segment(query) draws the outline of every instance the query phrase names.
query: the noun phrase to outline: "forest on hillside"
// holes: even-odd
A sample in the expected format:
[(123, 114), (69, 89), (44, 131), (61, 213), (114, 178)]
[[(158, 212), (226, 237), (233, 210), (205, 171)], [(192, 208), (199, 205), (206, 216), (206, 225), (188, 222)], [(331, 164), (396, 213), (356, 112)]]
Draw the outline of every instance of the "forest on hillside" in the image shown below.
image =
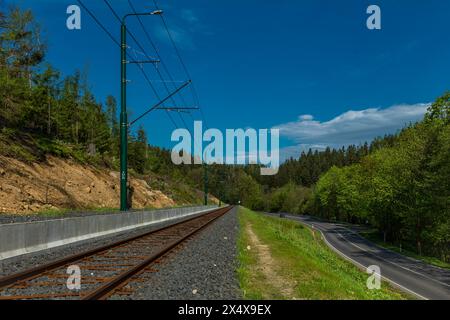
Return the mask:
[(423, 121), (406, 128), (399, 133), (394, 144), (389, 147), (382, 148), (365, 157), (358, 163), (343, 167), (333, 167), (320, 177), (315, 187), (308, 209), (321, 217), (351, 222), (368, 222), (377, 227), (383, 235), (383, 240), (406, 245), (411, 244), (419, 255), (426, 254), (437, 256), (445, 261), (449, 261), (450, 239), (450, 92), (438, 99), (430, 108)]
[[(157, 174), (159, 178), (149, 179), (151, 186), (160, 187), (164, 183), (161, 179), (185, 184), (202, 190), (206, 179), (209, 192), (228, 203), (241, 204), (255, 210), (317, 215), (326, 219), (368, 224), (377, 228), (387, 242), (402, 243), (418, 253), (436, 256), (445, 261), (450, 261), (450, 92), (435, 101), (422, 121), (408, 126), (396, 134), (378, 138), (359, 146), (349, 146), (338, 149), (328, 148), (324, 151), (309, 150), (296, 159), (290, 159), (281, 165), (277, 176), (260, 176), (258, 166), (208, 165), (206, 173), (204, 166), (174, 165), (171, 160), (170, 151), (149, 145), (146, 132), (142, 127), (134, 134), (129, 134), (129, 163), (131, 175)], [(14, 8), (7, 12), (0, 13), (0, 154), (31, 162), (44, 160), (48, 154), (118, 170), (119, 138), (116, 100), (112, 94), (104, 102), (98, 101), (92, 93), (87, 74), (82, 72), (63, 76), (46, 59), (46, 46), (32, 13)]]
[(255, 210), (315, 215), (330, 220), (370, 225), (378, 230), (383, 241), (397, 245), (421, 255), (435, 256), (444, 261), (450, 261), (450, 92), (438, 98), (431, 106), (422, 121), (409, 125), (396, 134), (375, 139), (372, 143), (335, 150), (328, 148), (323, 152), (309, 150), (301, 155), (299, 159), (291, 159), (280, 166), (279, 174), (273, 177), (261, 176), (256, 165), (240, 168), (212, 166), (213, 176), (210, 180), (211, 188), (216, 195), (232, 203), (240, 203)]
[[(81, 163), (117, 170), (119, 166), (119, 137), (118, 108), (114, 95), (107, 96), (106, 101), (98, 101), (92, 91), (87, 72), (77, 71), (73, 74), (63, 75), (46, 58), (47, 51), (46, 40), (40, 32), (40, 26), (35, 20), (31, 11), (13, 7), (8, 11), (0, 12), (0, 155), (12, 157), (26, 162), (45, 161), (47, 154), (72, 159)], [(202, 167), (196, 167), (198, 180), (193, 180), (186, 176), (187, 167), (172, 165), (169, 152), (158, 147), (150, 146), (145, 130), (141, 126), (137, 131), (129, 133), (128, 152), (130, 174), (145, 178), (151, 186), (174, 196), (179, 195), (183, 203), (190, 199), (194, 200), (198, 198), (196, 187), (202, 184)], [(172, 191), (176, 186), (177, 192)]]
[[(255, 168), (247, 167), (232, 187), (242, 191), (229, 191), (228, 198), (235, 202), (234, 194), (239, 194), (244, 205), (256, 210), (314, 215), (330, 220), (371, 225), (379, 230), (384, 242), (400, 245), (420, 255), (432, 255), (444, 261), (450, 261), (450, 92), (438, 98), (431, 106), (422, 121), (409, 125), (396, 134), (376, 139), (369, 145), (351, 146), (337, 150), (328, 149), (324, 152), (310, 151), (297, 159), (292, 159), (281, 165), (279, 174), (271, 178), (259, 176)], [(219, 182), (215, 188), (222, 188)]]
[[(0, 136), (1, 154), (14, 157), (26, 161), (42, 160), (46, 153), (64, 157), (70, 157), (83, 162), (114, 168), (118, 168), (119, 140), (119, 129), (117, 103), (115, 98), (112, 94), (103, 102), (97, 100), (91, 90), (88, 74), (78, 71), (71, 75), (63, 76), (46, 59), (46, 45), (31, 11), (22, 11), (16, 7), (7, 12), (0, 13)], [(133, 173), (142, 174), (149, 170), (168, 173), (167, 159), (162, 156), (163, 150), (149, 146), (146, 132), (141, 126), (135, 133), (129, 132), (129, 164)]]

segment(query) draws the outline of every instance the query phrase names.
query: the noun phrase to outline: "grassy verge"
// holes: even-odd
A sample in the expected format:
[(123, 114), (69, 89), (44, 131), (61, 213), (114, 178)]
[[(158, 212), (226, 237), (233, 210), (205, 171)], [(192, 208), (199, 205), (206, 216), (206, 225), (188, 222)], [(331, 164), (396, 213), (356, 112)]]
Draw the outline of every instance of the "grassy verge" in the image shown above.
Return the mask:
[(36, 213), (37, 216), (48, 217), (58, 217), (63, 216), (70, 212), (70, 210), (66, 209), (50, 209), (46, 210), (43, 210)]
[(375, 243), (380, 246), (393, 251), (412, 258), (423, 261), (423, 262), (443, 268), (450, 269), (450, 263), (445, 262), (437, 258), (423, 255), (419, 255), (412, 251), (402, 248), (400, 251), (400, 247), (393, 244), (383, 242), (381, 235), (375, 230), (364, 232), (358, 233), (363, 237), (370, 241)]
[(116, 208), (87, 208), (85, 209), (51, 209), (39, 211), (35, 213), (35, 214), (39, 216), (50, 217), (59, 217), (63, 216), (70, 215), (70, 213), (80, 213), (78, 212), (84, 213), (91, 212), (108, 214), (113, 212), (117, 212), (120, 210)]
[[(117, 213), (121, 210), (117, 208), (102, 208), (90, 207), (83, 209), (49, 209), (36, 212), (35, 215), (46, 217), (62, 217), (68, 215), (69, 217), (71, 213), (89, 213), (106, 214)], [(160, 208), (149, 206), (139, 209), (134, 209), (129, 212), (137, 211), (135, 212), (155, 210), (172, 209), (185, 207), (190, 205), (176, 205), (168, 207)]]
[(270, 248), (270, 253), (275, 264), (275, 273), (292, 286), (295, 298), (302, 299), (405, 299), (409, 297), (391, 287), (384, 281), (380, 290), (368, 290), (366, 284), (368, 275), (337, 255), (326, 246), (318, 232), (305, 227), (298, 222), (270, 217), (257, 214), (245, 208), (241, 208), (239, 214), (241, 229), (238, 245), (240, 265), (238, 269), (238, 274), (240, 283), (245, 299), (289, 299), (279, 287), (273, 280), (268, 278), (261, 267), (258, 267), (259, 259), (256, 248), (248, 247), (251, 239), (248, 230), (249, 226), (262, 243)]

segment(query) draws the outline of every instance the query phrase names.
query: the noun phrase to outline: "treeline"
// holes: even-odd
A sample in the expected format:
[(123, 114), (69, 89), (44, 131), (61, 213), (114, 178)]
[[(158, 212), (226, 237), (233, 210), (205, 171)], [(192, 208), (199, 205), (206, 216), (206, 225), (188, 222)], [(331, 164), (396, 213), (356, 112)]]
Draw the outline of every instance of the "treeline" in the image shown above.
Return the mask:
[(428, 254), (437, 256), (446, 261), (450, 261), (450, 105), (450, 92), (436, 101), (429, 109), (423, 121), (403, 129), (392, 146), (382, 148), (363, 158), (360, 163), (340, 168), (333, 167), (321, 177), (314, 189), (308, 210), (312, 213), (328, 219), (352, 222), (367, 223), (377, 227), (383, 235), (384, 240), (413, 247), (418, 254)]
[(359, 163), (368, 155), (382, 148), (393, 146), (398, 138), (396, 135), (386, 135), (375, 139), (370, 143), (365, 143), (359, 146), (353, 145), (336, 149), (328, 147), (323, 151), (309, 149), (307, 153), (303, 151), (298, 159), (291, 158), (280, 165), (278, 174), (274, 176), (261, 176), (259, 165), (235, 166), (209, 166), (210, 177), (209, 182), (210, 189), (216, 196), (220, 196), (223, 200), (229, 203), (236, 203), (240, 201), (244, 205), (256, 210), (276, 212), (304, 213), (307, 209), (307, 204), (312, 194), (312, 188), (317, 182), (321, 176), (333, 167), (340, 168)]
[[(256, 210), (316, 215), (326, 219), (366, 224), (376, 227), (386, 242), (394, 243), (419, 254), (435, 256), (445, 261), (450, 261), (450, 92), (436, 100), (429, 109), (423, 121), (408, 126), (396, 134), (378, 138), (371, 143), (334, 150), (329, 148), (324, 151), (310, 151), (304, 154), (298, 159), (292, 159), (281, 165), (279, 175), (272, 177), (260, 176), (259, 166), (232, 166), (208, 165), (208, 183), (209, 191), (227, 203), (241, 204)], [(204, 172), (202, 167), (184, 166), (183, 173), (188, 179), (197, 183), (198, 188), (202, 188)], [(164, 166), (171, 170), (170, 153), (163, 150), (165, 162)]]
[[(119, 126), (117, 118), (117, 103), (113, 96), (108, 96), (104, 105), (96, 99), (90, 89), (87, 75), (78, 71), (72, 75), (61, 77), (61, 73), (45, 61), (46, 49), (45, 42), (40, 33), (39, 25), (35, 22), (31, 11), (23, 11), (13, 7), (9, 12), (0, 14), (0, 133), (1, 153), (26, 160), (35, 160), (34, 156), (40, 152), (54, 154), (58, 156), (70, 156), (82, 161), (87, 161), (116, 168), (118, 164), (119, 142)], [(136, 134), (130, 134), (130, 166), (135, 172), (142, 173), (150, 166), (147, 160), (149, 156), (145, 131), (141, 127)]]
[[(90, 89), (87, 74), (80, 72), (62, 78), (59, 71), (45, 61), (46, 46), (31, 12), (14, 8), (0, 17), (0, 154), (30, 161), (45, 159), (45, 155), (50, 154), (62, 157), (70, 157), (80, 161), (109, 167), (117, 170), (119, 166), (119, 125), (117, 117), (117, 102), (113, 96), (108, 96), (104, 104), (96, 99)], [(189, 199), (191, 190), (187, 190), (186, 185), (203, 190), (205, 173), (203, 166), (176, 166), (172, 163), (170, 151), (150, 146), (145, 130), (141, 127), (134, 133), (130, 131), (128, 147), (128, 161), (130, 172), (145, 175), (152, 175), (149, 184), (171, 195), (174, 184), (179, 188), (177, 194), (182, 194), (184, 199)], [(241, 168), (228, 168), (221, 166), (213, 168), (209, 174), (210, 192), (215, 195), (222, 196), (230, 203), (238, 202), (241, 190), (231, 187), (235, 180), (240, 182), (241, 176), (253, 179)], [(219, 186), (221, 176), (226, 177), (227, 187)]]
[(326, 219), (354, 223), (368, 224), (378, 229), (384, 241), (396, 244), (422, 255), (431, 255), (450, 262), (450, 92), (433, 102), (422, 122), (405, 127), (400, 133), (377, 139), (369, 145), (365, 144), (359, 147), (351, 146), (345, 149), (309, 152), (296, 159), (291, 159), (280, 167), (280, 176), (272, 178), (271, 183), (261, 184), (268, 177), (257, 177), (258, 168), (247, 167), (242, 174), (242, 178), (232, 185), (239, 193), (239, 200), (245, 205), (257, 210), (315, 215)]
[[(206, 176), (204, 166), (174, 166), (168, 150), (150, 146), (146, 133), (142, 127), (129, 136), (129, 164), (131, 171), (137, 174), (158, 174), (149, 182), (155, 187), (170, 193), (176, 185), (180, 187), (177, 193), (187, 200), (191, 195), (186, 185), (202, 190), (206, 178), (210, 193), (228, 203), (239, 203), (256, 210), (314, 214), (328, 219), (372, 224), (382, 232), (385, 240), (410, 245), (420, 254), (427, 252), (449, 262), (450, 234), (450, 128), (449, 119), (450, 93), (435, 101), (422, 122), (407, 127), (398, 134), (378, 138), (371, 143), (334, 150), (330, 148), (320, 152), (310, 150), (297, 159), (290, 159), (280, 167), (279, 174), (273, 177), (260, 176), (259, 166), (237, 166), (209, 165)], [(118, 169), (119, 127), (117, 117), (117, 103), (113, 96), (109, 96), (104, 103), (96, 100), (90, 89), (86, 74), (80, 72), (64, 77), (45, 61), (46, 47), (31, 12), (12, 9), (8, 13), (0, 14), (0, 153), (25, 160), (36, 161), (36, 154), (53, 154)], [(169, 179), (175, 182), (168, 186)]]
[[(78, 71), (71, 75), (64, 76), (45, 60), (47, 48), (40, 32), (39, 25), (35, 22), (31, 10), (23, 11), (18, 8), (12, 8), (7, 12), (0, 12), (0, 154), (31, 162), (45, 160), (47, 154), (74, 159), (82, 163), (88, 163), (116, 170), (119, 168), (119, 133), (118, 108), (116, 99), (111, 95), (103, 102), (97, 100), (91, 90), (87, 73)], [(156, 147), (150, 146), (145, 130), (141, 127), (134, 132), (129, 132), (128, 151), (128, 163), (131, 174), (143, 176), (152, 187), (162, 191), (181, 203), (200, 203), (204, 196), (194, 188), (203, 189), (203, 169), (198, 166), (176, 166), (172, 163), (169, 151)]]
[(370, 144), (367, 142), (361, 145), (352, 145), (338, 149), (328, 147), (323, 151), (309, 149), (307, 153), (303, 151), (298, 159), (290, 158), (280, 166), (278, 175), (272, 177), (262, 176), (250, 169), (250, 172), (259, 183), (270, 188), (281, 187), (289, 183), (310, 187), (316, 183), (321, 175), (334, 166), (341, 167), (351, 165), (360, 162), (362, 158), (374, 151), (387, 146), (392, 146), (396, 139), (396, 135), (387, 135), (374, 139)]
[[(96, 101), (89, 87), (86, 76), (79, 72), (61, 79), (58, 71), (48, 64), (44, 64), (46, 49), (45, 43), (40, 34), (39, 27), (34, 21), (33, 14), (29, 11), (22, 12), (19, 8), (14, 8), (7, 14), (1, 16), (0, 29), (0, 97), (1, 102), (0, 119), (3, 128), (15, 129), (72, 144), (82, 147), (92, 153), (104, 153), (113, 151), (112, 139), (115, 132), (112, 123), (111, 116), (104, 111), (102, 105)], [(110, 98), (108, 106), (110, 113), (115, 107), (115, 101)]]

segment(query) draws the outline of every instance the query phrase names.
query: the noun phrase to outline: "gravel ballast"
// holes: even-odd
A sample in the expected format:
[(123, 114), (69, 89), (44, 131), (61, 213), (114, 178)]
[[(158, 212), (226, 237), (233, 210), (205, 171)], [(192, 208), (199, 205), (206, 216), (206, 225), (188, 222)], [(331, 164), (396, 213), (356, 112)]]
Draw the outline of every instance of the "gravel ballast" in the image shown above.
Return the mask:
[(91, 239), (46, 250), (27, 254), (4, 260), (0, 260), (0, 277), (13, 274), (44, 264), (78, 253), (106, 245), (151, 231), (181, 221), (194, 217), (193, 215), (191, 217), (176, 219), (134, 229), (135, 230), (126, 231)]
[[(237, 209), (233, 209), (228, 213), (215, 221), (161, 260), (159, 264), (152, 266), (157, 272), (147, 272), (143, 274), (145, 282), (131, 282), (128, 286), (133, 287), (133, 292), (130, 296), (124, 295), (111, 297), (115, 299), (237, 299), (242, 299), (236, 272), (237, 266), (237, 239), (239, 231), (237, 215)], [(157, 226), (141, 228), (131, 232), (127, 232), (81, 243), (27, 255), (7, 260), (0, 261), (0, 277), (8, 275), (59, 259), (65, 256), (78, 253), (136, 235), (140, 234), (169, 223), (164, 223)], [(28, 294), (35, 294), (39, 292), (30, 286)]]
[(234, 209), (197, 234), (186, 244), (168, 257), (163, 259), (161, 263), (155, 267), (159, 272), (144, 274), (147, 279), (144, 283), (135, 283), (131, 282), (128, 286), (132, 288), (134, 292), (129, 296), (113, 296), (112, 299), (181, 300), (191, 300), (242, 299), (242, 297), (236, 272), (238, 264), (237, 257), (237, 242), (239, 231), (237, 208)]

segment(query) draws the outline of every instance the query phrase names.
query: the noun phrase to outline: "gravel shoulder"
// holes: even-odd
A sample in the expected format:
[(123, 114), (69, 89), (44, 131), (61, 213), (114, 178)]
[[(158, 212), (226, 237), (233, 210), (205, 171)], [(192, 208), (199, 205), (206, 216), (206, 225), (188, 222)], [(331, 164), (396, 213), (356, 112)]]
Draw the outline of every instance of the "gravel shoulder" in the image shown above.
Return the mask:
[(233, 300), (242, 298), (236, 271), (238, 266), (237, 251), (237, 241), (239, 233), (239, 226), (236, 207), (234, 209), (197, 234), (186, 244), (174, 253), (163, 259), (161, 263), (154, 268), (159, 270), (153, 273), (148, 272), (144, 274), (146, 281), (141, 283), (132, 281), (128, 286), (133, 288), (134, 293), (129, 296), (113, 296), (112, 299), (155, 300), (211, 300), (226, 299)]

